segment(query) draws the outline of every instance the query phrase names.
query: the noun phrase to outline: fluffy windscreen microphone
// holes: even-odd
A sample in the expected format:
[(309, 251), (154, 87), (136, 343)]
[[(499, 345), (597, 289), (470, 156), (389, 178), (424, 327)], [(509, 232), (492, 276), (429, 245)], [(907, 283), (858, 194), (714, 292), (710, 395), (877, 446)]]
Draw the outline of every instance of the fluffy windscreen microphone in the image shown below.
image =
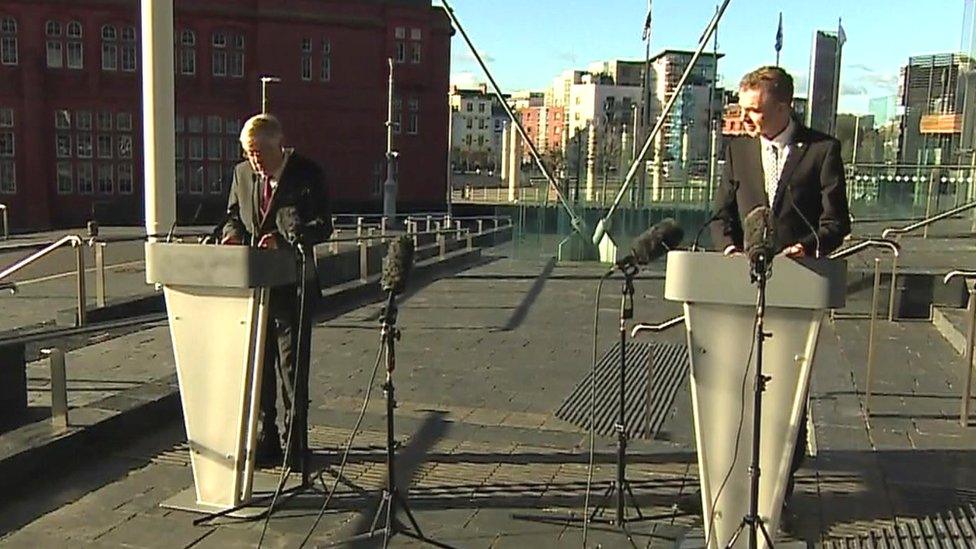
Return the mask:
[(286, 207), (278, 210), (276, 214), (276, 224), (281, 234), (289, 244), (294, 245), (301, 242), (301, 224), (295, 208), (291, 207)]
[(381, 282), (383, 291), (399, 294), (404, 291), (413, 262), (414, 250), (414, 243), (412, 237), (400, 236), (390, 242), (384, 261)]
[(684, 236), (684, 232), (674, 219), (668, 218), (656, 224), (632, 241), (629, 255), (618, 261), (618, 264), (635, 263), (639, 265), (647, 264), (679, 246)]
[(745, 251), (751, 262), (755, 262), (760, 258), (768, 263), (775, 253), (776, 236), (770, 208), (761, 206), (752, 210), (746, 217), (744, 224), (744, 237)]

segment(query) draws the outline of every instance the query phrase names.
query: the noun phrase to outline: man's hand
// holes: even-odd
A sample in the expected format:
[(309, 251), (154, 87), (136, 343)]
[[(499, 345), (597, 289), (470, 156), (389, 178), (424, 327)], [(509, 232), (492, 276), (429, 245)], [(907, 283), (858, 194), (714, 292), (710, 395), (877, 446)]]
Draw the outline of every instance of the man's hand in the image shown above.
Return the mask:
[(781, 255), (791, 258), (800, 258), (806, 255), (804, 246), (800, 243), (796, 243), (796, 244), (789, 246), (782, 250)]
[(237, 235), (228, 235), (222, 238), (220, 242), (221, 245), (238, 245), (242, 244), (241, 239)]
[(277, 239), (275, 233), (269, 233), (262, 236), (259, 241), (257, 247), (267, 249), (277, 249), (278, 247)]

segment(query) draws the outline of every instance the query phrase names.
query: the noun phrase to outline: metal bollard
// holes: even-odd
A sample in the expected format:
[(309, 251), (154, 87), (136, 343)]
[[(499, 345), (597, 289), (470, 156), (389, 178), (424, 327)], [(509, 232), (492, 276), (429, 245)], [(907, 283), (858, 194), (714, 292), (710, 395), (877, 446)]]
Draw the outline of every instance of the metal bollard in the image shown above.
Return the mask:
[(358, 243), (360, 255), (360, 280), (364, 282), (367, 280), (369, 275), (368, 270), (368, 247), (365, 241), (360, 240)]
[(432, 216), (428, 215), (426, 217), (426, 231), (429, 232), (431, 231), (432, 221)]
[(77, 313), (76, 322), (77, 326), (86, 326), (86, 298), (85, 269), (84, 248), (80, 243), (74, 245), (76, 256), (76, 273)]
[(106, 303), (106, 282), (105, 271), (104, 250), (106, 243), (93, 240), (92, 242), (94, 258), (96, 270), (96, 303), (98, 307), (105, 307)]
[(867, 361), (867, 369), (865, 389), (865, 408), (866, 412), (870, 413), (870, 401), (872, 393), (873, 367), (875, 356), (875, 343), (877, 312), (879, 298), (881, 273), (880, 266), (881, 259), (876, 257), (874, 260), (875, 264), (874, 277), (874, 283), (872, 295)]
[(367, 230), (367, 236), (369, 237), (367, 240), (367, 246), (372, 246), (373, 244), (374, 228), (370, 226)]
[(477, 223), (478, 234), (483, 234), (484, 230), (484, 220), (478, 218)]
[(9, 230), (8, 209), (6, 205), (0, 204), (0, 218), (2, 218), (3, 230), (2, 239), (6, 241), (9, 237)]
[(357, 217), (356, 227), (357, 233), (356, 232), (357, 237), (362, 237), (363, 233), (363, 218), (361, 217)]
[(455, 221), (456, 237), (455, 235), (456, 240), (460, 240), (462, 227), (461, 226), (461, 221)]
[(66, 430), (68, 426), (68, 413), (66, 380), (65, 357), (64, 351), (58, 347), (50, 349), (42, 349), (41, 353), (49, 357), (51, 385), (51, 418), (52, 426), (57, 430)]
[(439, 258), (444, 259), (446, 252), (446, 240), (444, 234), (438, 233), (436, 237), (439, 250)]
[(496, 229), (497, 230), (499, 226), (499, 221), (498, 217), (494, 217), (496, 218), (493, 218), (494, 224), (494, 229)]
[(970, 288), (967, 305), (967, 312), (969, 320), (966, 343), (966, 350), (964, 362), (966, 366), (966, 380), (964, 386), (964, 391), (962, 397), (960, 421), (961, 426), (965, 427), (969, 424), (972, 377), (973, 373), (974, 343), (974, 339), (976, 339), (976, 288)]
[(386, 236), (387, 232), (387, 217), (384, 215), (381, 219), (380, 232), (381, 236)]

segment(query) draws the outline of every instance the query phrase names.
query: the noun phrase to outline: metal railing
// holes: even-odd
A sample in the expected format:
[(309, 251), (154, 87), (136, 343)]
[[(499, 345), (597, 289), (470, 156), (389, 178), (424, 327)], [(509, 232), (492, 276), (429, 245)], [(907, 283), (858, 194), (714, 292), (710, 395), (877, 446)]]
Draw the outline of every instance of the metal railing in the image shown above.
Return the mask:
[(3, 228), (2, 235), (2, 240), (7, 240), (9, 237), (9, 229), (8, 208), (5, 204), (0, 204), (0, 221), (2, 221)]
[(34, 253), (22, 259), (0, 272), (0, 282), (38, 260), (48, 255), (64, 245), (69, 244), (75, 249), (76, 263), (77, 325), (84, 326), (86, 322), (86, 311), (85, 262), (83, 250), (84, 241), (78, 235), (67, 235), (48, 245)]
[(905, 234), (915, 231), (922, 227), (923, 231), (923, 238), (927, 238), (928, 232), (928, 227), (934, 223), (957, 215), (960, 213), (976, 208), (976, 202), (971, 202), (955, 208), (954, 208), (903, 227), (890, 227), (883, 230), (882, 237), (886, 239), (893, 235), (897, 238)]
[[(966, 368), (966, 374), (961, 403), (960, 424), (964, 427), (968, 426), (970, 413), (971, 390), (973, 373), (974, 347), (974, 339), (976, 339), (976, 288), (967, 283), (968, 298), (967, 303), (967, 314), (968, 320), (964, 363)], [(976, 279), (976, 271), (967, 271), (955, 270), (946, 274), (943, 280), (944, 284), (948, 284), (952, 279), (960, 277), (968, 282)]]
[[(867, 368), (865, 387), (865, 410), (869, 412), (873, 380), (873, 368), (875, 357), (876, 326), (881, 277), (880, 258), (874, 257), (874, 274), (870, 315), (870, 321), (868, 345)], [(897, 260), (901, 249), (897, 241), (869, 239), (837, 251), (829, 255), (829, 259), (841, 259), (855, 255), (871, 248), (880, 248), (889, 250), (892, 254), (891, 287), (888, 309), (888, 321), (893, 321), (894, 302), (897, 272)]]

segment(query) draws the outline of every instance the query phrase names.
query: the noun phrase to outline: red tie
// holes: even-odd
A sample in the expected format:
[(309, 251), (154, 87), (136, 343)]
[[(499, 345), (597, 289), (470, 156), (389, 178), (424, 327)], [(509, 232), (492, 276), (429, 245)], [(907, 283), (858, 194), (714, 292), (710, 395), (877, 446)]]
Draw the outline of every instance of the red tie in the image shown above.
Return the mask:
[(264, 175), (262, 178), (262, 187), (261, 204), (260, 204), (262, 216), (266, 216), (270, 204), (273, 191), (272, 189), (270, 176)]

